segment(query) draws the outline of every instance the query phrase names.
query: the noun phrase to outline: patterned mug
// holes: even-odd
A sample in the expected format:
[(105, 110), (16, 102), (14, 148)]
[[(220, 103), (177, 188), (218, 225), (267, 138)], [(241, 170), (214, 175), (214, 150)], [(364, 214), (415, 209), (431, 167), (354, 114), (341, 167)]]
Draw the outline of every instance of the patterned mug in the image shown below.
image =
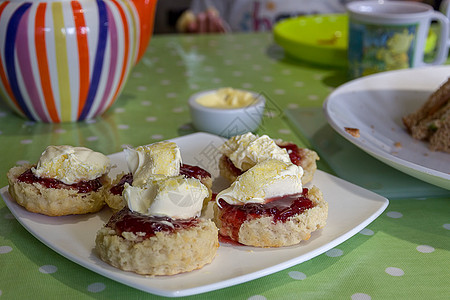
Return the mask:
[(144, 53), (153, 31), (153, 23), (156, 0), (12, 0), (0, 2), (0, 95), (16, 113), (30, 120), (54, 123), (87, 120), (100, 115), (108, 109), (117, 98), (124, 85), (132, 67), (137, 63)]

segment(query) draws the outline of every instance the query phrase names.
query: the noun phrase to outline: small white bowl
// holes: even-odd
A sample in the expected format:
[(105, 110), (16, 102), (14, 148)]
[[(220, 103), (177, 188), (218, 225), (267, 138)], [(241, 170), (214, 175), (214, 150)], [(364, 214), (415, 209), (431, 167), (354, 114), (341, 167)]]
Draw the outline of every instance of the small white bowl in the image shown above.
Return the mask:
[(192, 95), (189, 99), (189, 104), (193, 126), (198, 130), (211, 133), (228, 138), (237, 135), (254, 131), (258, 128), (261, 122), (265, 106), (265, 97), (260, 94), (250, 91), (254, 96), (257, 101), (249, 106), (229, 109), (208, 107), (202, 105), (197, 102), (197, 99), (207, 94), (216, 92), (218, 90), (207, 90)]

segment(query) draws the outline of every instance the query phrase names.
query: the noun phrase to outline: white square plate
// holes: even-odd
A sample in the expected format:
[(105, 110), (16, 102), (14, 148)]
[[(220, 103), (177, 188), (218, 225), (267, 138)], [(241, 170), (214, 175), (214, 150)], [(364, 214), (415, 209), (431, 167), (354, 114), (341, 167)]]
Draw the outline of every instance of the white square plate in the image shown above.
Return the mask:
[[(17, 204), (8, 193), (8, 187), (4, 187), (0, 191), (6, 204), (17, 219), (29, 232), (46, 245), (63, 256), (95, 272), (111, 279), (146, 292), (162, 296), (175, 297), (198, 294), (235, 285), (271, 274), (303, 262), (321, 254), (343, 242), (360, 231), (382, 213), (388, 205), (388, 200), (374, 193), (318, 170), (312, 183), (321, 189), (325, 199), (329, 204), (329, 217), (325, 228), (313, 233), (311, 239), (294, 246), (279, 248), (259, 248), (221, 243), (216, 257), (212, 263), (197, 271), (171, 276), (149, 277), (119, 270), (100, 260), (94, 250), (96, 233), (107, 221), (111, 214), (110, 209), (103, 209), (100, 213), (77, 216), (51, 217), (29, 212)], [(171, 140), (179, 145), (184, 163), (198, 165), (208, 170), (216, 180), (213, 186), (215, 192), (224, 187), (225, 181), (221, 178), (217, 178), (219, 173), (217, 163), (219, 156), (217, 149), (223, 142), (222, 138), (207, 133), (197, 133)], [(109, 156), (117, 166), (113, 172), (127, 171), (124, 153), (117, 153)]]

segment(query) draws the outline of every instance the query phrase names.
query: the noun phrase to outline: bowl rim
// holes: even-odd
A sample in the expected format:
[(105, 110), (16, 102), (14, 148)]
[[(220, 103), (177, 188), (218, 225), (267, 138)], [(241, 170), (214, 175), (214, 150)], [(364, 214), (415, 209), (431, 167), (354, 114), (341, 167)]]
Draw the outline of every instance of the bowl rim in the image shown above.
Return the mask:
[(237, 90), (249, 92), (254, 95), (254, 96), (257, 101), (247, 106), (235, 108), (221, 108), (207, 107), (200, 104), (195, 100), (200, 97), (199, 96), (215, 92), (220, 89), (218, 88), (214, 89), (200, 91), (195, 93), (190, 96), (188, 102), (190, 107), (196, 110), (207, 112), (218, 112), (226, 114), (235, 113), (238, 111), (243, 111), (247, 109), (256, 108), (260, 106), (265, 106), (265, 101), (266, 101), (265, 97), (261, 93), (257, 93), (253, 91), (249, 90), (239, 89), (234, 89)]

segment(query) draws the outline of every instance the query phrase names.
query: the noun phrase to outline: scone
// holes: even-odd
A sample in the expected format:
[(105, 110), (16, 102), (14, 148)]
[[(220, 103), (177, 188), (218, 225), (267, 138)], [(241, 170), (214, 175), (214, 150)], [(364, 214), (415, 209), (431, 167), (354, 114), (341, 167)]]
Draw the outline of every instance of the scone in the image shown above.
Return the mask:
[(104, 189), (108, 182), (105, 174), (109, 171), (110, 165), (109, 158), (102, 154), (83, 147), (64, 146), (49, 146), (42, 154), (37, 165), (26, 165), (13, 167), (7, 174), (9, 185), (9, 192), (14, 200), (30, 212), (39, 213), (50, 216), (59, 216), (75, 214), (85, 214), (99, 211), (104, 205)]
[(318, 155), (315, 151), (305, 148), (301, 148), (292, 143), (280, 140), (275, 141), (266, 135), (258, 136), (251, 133), (247, 133), (242, 135), (232, 137), (221, 146), (219, 150), (222, 154), (219, 160), (219, 164), (220, 174), (231, 182), (235, 181), (238, 176), (259, 162), (270, 158), (292, 163), (303, 168), (304, 172), (302, 178), (303, 185), (310, 182), (317, 168), (316, 161), (320, 159)]
[(217, 228), (211, 220), (196, 218), (185, 220), (174, 220), (170, 218), (145, 216), (132, 212), (126, 207), (114, 214), (106, 225), (98, 231), (96, 238), (96, 249), (102, 260), (120, 269), (146, 275), (171, 275), (198, 269), (212, 262), (219, 246)]
[(287, 163), (273, 159), (269, 159), (257, 164), (241, 175), (226, 189), (217, 195), (214, 207), (214, 221), (219, 229), (221, 235), (241, 244), (258, 247), (279, 247), (293, 245), (310, 238), (312, 232), (325, 226), (328, 214), (328, 204), (323, 198), (321, 191), (315, 185), (310, 189), (302, 188), (301, 177), (302, 173), (301, 168), (291, 163)]
[[(199, 167), (182, 163), (181, 155), (178, 146), (172, 142), (164, 141), (144, 146), (140, 146), (135, 149), (126, 148), (125, 151), (130, 172), (118, 174), (115, 179), (110, 179), (110, 188), (105, 191), (105, 200), (108, 206), (115, 211), (122, 209), (126, 204), (122, 196), (125, 183), (132, 185), (133, 180), (142, 181), (139, 177), (147, 177), (153, 174), (176, 176), (174, 175), (181, 175), (187, 178), (195, 178), (201, 181), (209, 190), (209, 196), (204, 202), (211, 200), (212, 190), (212, 178), (210, 173)], [(160, 165), (153, 164), (156, 161), (160, 161)], [(154, 167), (143, 167), (152, 164)]]
[[(217, 228), (211, 220), (200, 218), (204, 201), (210, 197), (210, 193), (207, 187), (196, 178), (179, 175), (179, 171), (164, 164), (174, 162), (167, 159), (174, 154), (169, 152), (164, 155), (155, 155), (152, 159), (146, 160), (135, 170), (132, 166), (133, 178), (132, 185), (125, 183), (122, 195), (126, 205), (123, 209), (115, 213), (104, 227), (98, 231), (96, 239), (96, 249), (101, 259), (110, 264), (123, 270), (148, 275), (171, 275), (183, 272), (188, 272), (202, 267), (212, 261), (215, 256), (218, 246), (218, 237)], [(165, 149), (177, 149), (172, 145), (164, 145)], [(131, 152), (132, 157), (139, 152)], [(150, 172), (140, 172), (143, 170), (153, 170)]]

